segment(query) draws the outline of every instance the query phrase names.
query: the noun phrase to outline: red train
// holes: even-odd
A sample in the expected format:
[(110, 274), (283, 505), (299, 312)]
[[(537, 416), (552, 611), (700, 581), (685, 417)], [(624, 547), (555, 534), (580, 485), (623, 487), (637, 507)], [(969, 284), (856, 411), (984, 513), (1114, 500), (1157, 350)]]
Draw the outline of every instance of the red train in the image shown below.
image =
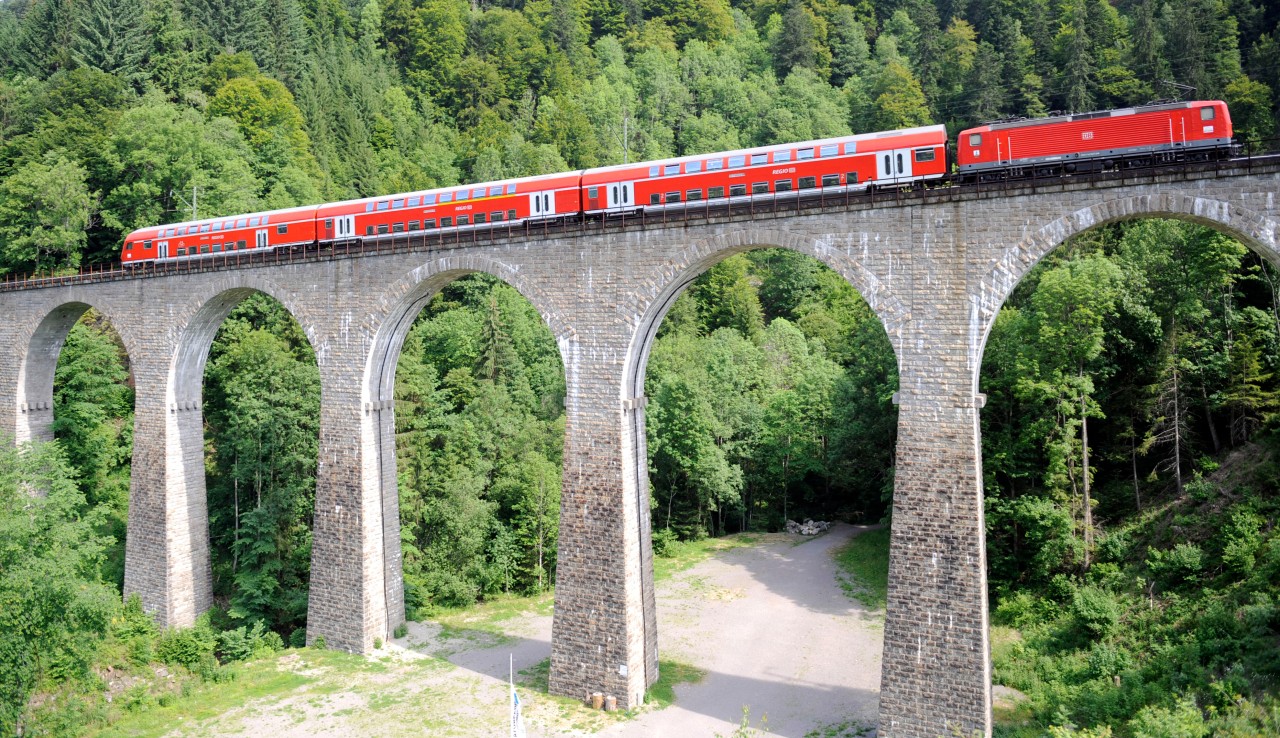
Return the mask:
[(961, 132), (957, 138), (956, 162), (962, 179), (968, 181), (1007, 177), (1040, 176), (1146, 166), (1159, 163), (1207, 158), (1230, 151), (1233, 132), (1229, 111), (1220, 100), (1172, 103), (1047, 118), (990, 123)]
[[(163, 260), (198, 259), (234, 251), (348, 243), (386, 235), (487, 227), (497, 223), (598, 218), (641, 211), (688, 208), (708, 203), (794, 198), (817, 192), (840, 193), (872, 187), (914, 187), (939, 183), (949, 174), (945, 127), (936, 125), (460, 186), (145, 228), (127, 235), (121, 260), (127, 267)], [(985, 124), (959, 133), (955, 160), (962, 181), (1080, 172), (1225, 155), (1231, 151), (1232, 124), (1224, 102), (1175, 103), (1068, 116)]]

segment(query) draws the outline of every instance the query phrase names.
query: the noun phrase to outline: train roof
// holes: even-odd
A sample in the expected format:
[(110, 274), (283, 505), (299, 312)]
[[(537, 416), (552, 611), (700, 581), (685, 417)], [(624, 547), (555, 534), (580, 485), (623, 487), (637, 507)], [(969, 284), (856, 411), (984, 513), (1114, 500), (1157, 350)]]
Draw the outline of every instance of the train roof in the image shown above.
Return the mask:
[(582, 173), (581, 169), (573, 171), (481, 182), (461, 184), (424, 190), (417, 190), (327, 203), (317, 206), (318, 209), (353, 206), (374, 202), (418, 196), (448, 193), (468, 192), (473, 189), (512, 185), (518, 186), (536, 182), (550, 182), (567, 185), (572, 184), (576, 186)]
[(704, 160), (711, 157), (723, 157), (763, 153), (800, 148), (817, 147), (826, 144), (869, 141), (891, 137), (937, 135), (944, 141), (946, 137), (945, 125), (931, 125), (918, 127), (866, 133), (804, 141), (744, 148), (727, 151), (709, 152), (693, 155), (613, 165), (586, 170), (583, 176), (613, 172), (637, 168)]
[(126, 238), (152, 231), (161, 231), (165, 229), (197, 226), (234, 219), (267, 216), (278, 216), (308, 214), (314, 215), (317, 205), (308, 205), (295, 207), (264, 211), (232, 214), (196, 220), (174, 222), (139, 228), (130, 233)]
[(1136, 114), (1203, 107), (1207, 105), (1226, 105), (1220, 101), (1187, 101), (1183, 102), (1168, 102), (1117, 109), (1094, 111), (1082, 113), (1055, 115), (1042, 118), (1031, 118), (989, 122), (963, 131), (960, 133), (993, 131), (1060, 123), (1115, 117), (1131, 116)]

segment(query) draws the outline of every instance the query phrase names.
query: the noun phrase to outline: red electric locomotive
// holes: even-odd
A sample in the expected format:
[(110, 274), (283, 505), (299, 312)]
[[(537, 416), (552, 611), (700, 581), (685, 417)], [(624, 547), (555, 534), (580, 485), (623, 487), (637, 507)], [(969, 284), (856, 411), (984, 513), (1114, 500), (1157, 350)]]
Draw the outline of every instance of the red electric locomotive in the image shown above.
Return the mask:
[(1221, 101), (1194, 101), (1162, 104), (1080, 114), (992, 123), (963, 131), (958, 135), (956, 158), (963, 180), (978, 181), (1007, 176), (1022, 177), (1115, 169), (1186, 160), (1204, 160), (1229, 153), (1233, 133), (1229, 110)]
[(568, 215), (577, 216), (581, 210), (579, 194), (580, 171), (406, 193), (321, 205), (315, 209), (316, 228), (320, 244), (352, 241), (367, 237), (528, 220), (562, 218)]
[(785, 194), (818, 189), (840, 191), (853, 187), (910, 185), (946, 175), (947, 168), (945, 153), (946, 135), (944, 126), (939, 125), (684, 157), (590, 169), (582, 173), (582, 208), (586, 215), (670, 207), (686, 207), (688, 203)]
[(127, 266), (153, 260), (198, 258), (206, 255), (244, 250), (287, 247), (315, 242), (315, 206), (302, 207), (164, 225), (136, 230), (126, 237), (121, 263)]

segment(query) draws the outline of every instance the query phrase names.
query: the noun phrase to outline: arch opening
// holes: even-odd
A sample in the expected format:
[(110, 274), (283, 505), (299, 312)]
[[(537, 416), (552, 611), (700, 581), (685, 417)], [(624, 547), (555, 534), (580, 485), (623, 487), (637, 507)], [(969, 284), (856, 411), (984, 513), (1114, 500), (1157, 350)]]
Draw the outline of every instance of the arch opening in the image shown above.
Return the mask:
[[(1203, 202), (1110, 218), (1073, 219), (1080, 227), (1047, 226), (1061, 237), (1027, 245), (1033, 264), (1005, 273), (997, 312), (987, 326), (974, 383), (988, 398), (980, 420), (994, 670), (998, 682), (1025, 691), (1042, 726), (1067, 713), (1082, 728), (1133, 729), (1142, 717), (1193, 714), (1214, 732), (1228, 724), (1264, 728), (1246, 720), (1269, 692), (1270, 668), (1256, 656), (1266, 639), (1276, 637), (1275, 625), (1228, 625), (1209, 645), (1203, 637), (1226, 614), (1274, 591), (1240, 555), (1235, 539), (1246, 538), (1251, 553), (1272, 541), (1265, 520), (1280, 513), (1280, 482), (1270, 470), (1275, 445), (1267, 439), (1280, 386), (1273, 368), (1280, 366), (1277, 258), (1266, 221), (1219, 204)], [(1058, 690), (1066, 675), (1019, 681), (1028, 665), (1073, 662), (1089, 664), (1072, 677), (1072, 690)], [(1237, 701), (1222, 701), (1214, 695), (1224, 680), (1231, 680)], [(1172, 654), (1158, 645), (1182, 637), (1187, 648)]]
[[(744, 613), (733, 634), (748, 641), (787, 642), (788, 636), (778, 632), (779, 618), (807, 633), (834, 615), (849, 616), (851, 627), (825, 639), (823, 658), (879, 660), (881, 639), (867, 627), (884, 605), (888, 554), (888, 528), (874, 528), (887, 514), (892, 498), (897, 426), (897, 356), (883, 320), (853, 285), (866, 286), (850, 263), (815, 249), (758, 245), (714, 250), (681, 267), (640, 320), (628, 357), (622, 406), (632, 409), (623, 458), (636, 458), (627, 487), (645, 496), (642, 541), (651, 537), (655, 557), (672, 554), (700, 538), (747, 533), (786, 533), (789, 521), (839, 521), (833, 533), (816, 539), (794, 533), (732, 559), (747, 571), (747, 596), (758, 601), (781, 595), (790, 605), (756, 619)], [(840, 709), (875, 723), (879, 668), (854, 673), (846, 673), (823, 685)], [(801, 686), (751, 679), (750, 666), (732, 660), (733, 644), (726, 643), (721, 656), (695, 667), (732, 672), (760, 702), (786, 704), (786, 692)], [(850, 545), (849, 557), (876, 583), (866, 589), (851, 585), (869, 604), (852, 599), (831, 579), (815, 586), (808, 578), (833, 565), (832, 549)], [(812, 728), (802, 716), (769, 710), (769, 724)], [(673, 615), (672, 601), (660, 595), (649, 609), (659, 623)], [(768, 658), (772, 668), (804, 648), (792, 642)], [(655, 625), (647, 623), (646, 638), (663, 638)]]
[(285, 305), (264, 291), (248, 288), (227, 289), (202, 307), (191, 322), (173, 366), (169, 417), (175, 425), (187, 464), (183, 470), (193, 512), (189, 514), (192, 537), (201, 535), (199, 507), (207, 506), (207, 561), (211, 603), (218, 605), (232, 625), (261, 622), (295, 646), (305, 643), (319, 440), (321, 386), (315, 351), (305, 331)]
[(377, 474), (381, 478), (389, 610), (395, 615), (397, 597), (403, 597), (401, 610), (412, 621), (433, 607), (465, 605), (511, 593), (549, 596), (554, 582), (564, 439), (565, 374), (556, 338), (530, 298), (504, 278), (480, 269), (448, 269), (421, 278), (400, 296), (376, 336), (367, 372), (368, 414), (379, 453)]
[(101, 578), (122, 592), (124, 576), (124, 554), (130, 490), (134, 399), (133, 377), (128, 349), (108, 316), (84, 303), (68, 303), (51, 312), (36, 330), (23, 372), (25, 397), (20, 406), (28, 421), (27, 438), (33, 441), (56, 441), (76, 476), (75, 480), (89, 508), (97, 513), (99, 532), (110, 541), (102, 559)]

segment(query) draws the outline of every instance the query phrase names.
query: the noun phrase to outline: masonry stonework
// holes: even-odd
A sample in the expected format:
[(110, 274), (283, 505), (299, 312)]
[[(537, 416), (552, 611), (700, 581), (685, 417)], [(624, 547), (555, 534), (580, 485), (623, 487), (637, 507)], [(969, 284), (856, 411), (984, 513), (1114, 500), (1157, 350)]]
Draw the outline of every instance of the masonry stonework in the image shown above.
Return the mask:
[(413, 318), (442, 287), (466, 272), (488, 272), (511, 284), (532, 302), (555, 334), (567, 383), (563, 493), (550, 683), (553, 692), (578, 697), (601, 690), (635, 706), (658, 675), (658, 637), (649, 522), (644, 383), (649, 350), (666, 311), (689, 282), (729, 254), (773, 245), (808, 254), (834, 269), (857, 288), (883, 322), (899, 363), (899, 424), (879, 732), (895, 738), (990, 733), (990, 678), (979, 418), (979, 372), (984, 344), (1001, 304), (1042, 257), (1070, 236), (1105, 223), (1145, 216), (1181, 218), (1209, 225), (1236, 237), (1278, 265), (1280, 166), (1215, 170), (1033, 187), (919, 193), (827, 208), (655, 225), (587, 229), (553, 237), (497, 238), (445, 245), (411, 244), (369, 255), (329, 255), (281, 264), (210, 268), (201, 272), (0, 292), (0, 434), (22, 442), (51, 438), (53, 371), (68, 329), (91, 306), (115, 325), (130, 356), (137, 391), (125, 585), (163, 625), (187, 625), (212, 604), (203, 462), (202, 377), (212, 339), (231, 308), (258, 291), (278, 299), (297, 319), (315, 350), (321, 378), (321, 412), (308, 639), (365, 654), (404, 619), (394, 447), (394, 370)]

